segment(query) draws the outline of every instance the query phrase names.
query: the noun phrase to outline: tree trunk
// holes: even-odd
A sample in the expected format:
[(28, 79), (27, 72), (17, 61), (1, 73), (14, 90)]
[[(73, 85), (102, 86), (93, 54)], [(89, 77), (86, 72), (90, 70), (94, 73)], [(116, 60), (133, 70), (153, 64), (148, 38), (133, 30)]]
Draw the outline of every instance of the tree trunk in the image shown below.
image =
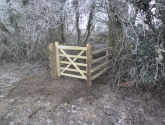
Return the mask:
[(95, 2), (93, 2), (90, 7), (90, 11), (88, 19), (88, 23), (87, 26), (85, 39), (83, 43), (83, 45), (86, 44), (89, 37), (91, 33), (92, 29), (92, 24), (94, 12), (95, 6)]
[(78, 0), (74, 0), (73, 3), (74, 9), (75, 7), (76, 15), (75, 16), (76, 24), (77, 38), (77, 43), (79, 47), (81, 44), (80, 38), (81, 36), (81, 32), (79, 26), (80, 15), (79, 8), (79, 1)]

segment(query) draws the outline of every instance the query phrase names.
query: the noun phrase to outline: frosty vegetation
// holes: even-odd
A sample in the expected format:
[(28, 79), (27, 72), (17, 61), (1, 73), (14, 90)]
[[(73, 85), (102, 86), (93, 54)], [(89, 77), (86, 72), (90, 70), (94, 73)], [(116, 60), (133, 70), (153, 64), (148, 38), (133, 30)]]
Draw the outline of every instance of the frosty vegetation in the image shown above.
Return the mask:
[(164, 87), (164, 79), (165, 75), (164, 66), (165, 61), (164, 57), (165, 29), (165, 4), (164, 0), (0, 0), (0, 56), (1, 60), (9, 61), (14, 60), (48, 60), (48, 44), (57, 41), (61, 44), (76, 44), (83, 47), (87, 43), (99, 44), (95, 42), (102, 38), (111, 46), (113, 47), (113, 70), (115, 78), (114, 83), (118, 83), (122, 81), (132, 81), (142, 86), (149, 87), (155, 86)]

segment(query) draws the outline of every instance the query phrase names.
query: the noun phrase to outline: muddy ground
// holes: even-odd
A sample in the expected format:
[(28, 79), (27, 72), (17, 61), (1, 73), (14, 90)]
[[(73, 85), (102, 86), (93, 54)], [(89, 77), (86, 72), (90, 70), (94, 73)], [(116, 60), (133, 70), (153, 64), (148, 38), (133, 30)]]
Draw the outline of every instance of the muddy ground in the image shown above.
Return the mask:
[(116, 88), (114, 89), (110, 86), (113, 84), (109, 75), (111, 73), (107, 73), (102, 76), (94, 81), (94, 88), (89, 88), (84, 84), (87, 83), (83, 80), (73, 78), (63, 77), (53, 80), (50, 79), (49, 70), (48, 66), (41, 65), (41, 63), (5, 63), (0, 65), (0, 125), (165, 125), (165, 92), (161, 92), (157, 90), (148, 91), (144, 91), (138, 90), (134, 88)]

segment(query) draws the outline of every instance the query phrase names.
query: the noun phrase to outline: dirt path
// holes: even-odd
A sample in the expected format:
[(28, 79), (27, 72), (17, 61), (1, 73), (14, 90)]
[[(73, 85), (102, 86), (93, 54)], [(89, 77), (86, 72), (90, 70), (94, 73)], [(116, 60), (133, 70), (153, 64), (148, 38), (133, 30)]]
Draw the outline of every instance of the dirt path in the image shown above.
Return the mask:
[(7, 64), (0, 67), (0, 121), (1, 125), (68, 125), (134, 125), (165, 125), (165, 109), (164, 105), (165, 101), (165, 93), (156, 91), (151, 92), (143, 92), (139, 90), (127, 88), (128, 89), (112, 89), (109, 84), (103, 84), (102, 81), (108, 81), (109, 76), (105, 75), (99, 79), (95, 80), (95, 84), (94, 88), (90, 89), (85, 85), (85, 81), (77, 79), (65, 77), (62, 77), (55, 80), (51, 80), (49, 74), (49, 70), (43, 66), (37, 64), (21, 64), (21, 66), (16, 64)]

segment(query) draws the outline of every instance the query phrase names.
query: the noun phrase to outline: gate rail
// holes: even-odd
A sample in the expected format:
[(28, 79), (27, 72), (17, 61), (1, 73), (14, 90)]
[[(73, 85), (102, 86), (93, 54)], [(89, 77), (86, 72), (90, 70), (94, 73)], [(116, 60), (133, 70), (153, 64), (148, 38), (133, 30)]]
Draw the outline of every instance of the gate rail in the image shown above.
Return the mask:
[[(58, 41), (57, 43), (56, 41), (54, 45), (52, 42), (49, 46), (50, 56), (49, 54), (50, 62), (50, 71), (51, 77), (55, 79), (56, 78), (62, 76), (66, 76), (78, 78), (86, 80), (88, 85), (91, 86), (92, 86), (92, 81), (104, 73), (112, 66), (110, 66), (111, 60), (108, 58), (112, 55), (110, 53), (111, 47), (109, 47), (93, 51), (93, 47), (90, 45), (88, 43), (86, 47), (73, 46), (69, 46), (59, 45)], [(69, 54), (66, 51), (68, 50), (72, 50), (79, 51), (77, 55)], [(93, 55), (96, 55), (100, 53), (106, 53), (104, 54), (106, 55), (102, 56), (97, 57), (99, 58), (93, 59)], [(86, 60), (86, 61), (82, 63), (77, 61), (81, 59), (82, 60)], [(75, 72), (81, 74), (79, 75), (78, 75), (70, 73), (71, 72)], [(62, 60), (63, 58), (68, 59), (66, 60)], [(66, 71), (69, 71), (69, 73), (66, 73)], [(72, 69), (71, 67), (72, 65)], [(93, 67), (94, 65), (94, 69)]]

